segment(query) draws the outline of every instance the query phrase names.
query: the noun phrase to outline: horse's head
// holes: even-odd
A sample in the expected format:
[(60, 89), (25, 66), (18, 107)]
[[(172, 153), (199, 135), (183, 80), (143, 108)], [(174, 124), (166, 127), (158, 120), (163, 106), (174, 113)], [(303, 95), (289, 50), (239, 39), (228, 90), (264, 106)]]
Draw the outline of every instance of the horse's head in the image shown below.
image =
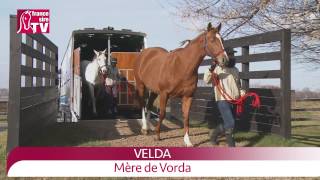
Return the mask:
[(107, 58), (105, 52), (106, 54), (106, 49), (102, 51), (98, 51), (94, 50), (95, 55), (94, 57), (94, 61), (96, 61), (99, 67), (99, 71), (101, 71), (104, 75), (107, 71), (106, 62)]
[(19, 30), (16, 32), (20, 33), (22, 29), (25, 30), (29, 30), (31, 28), (33, 30), (30, 23), (32, 15), (31, 16), (31, 11), (27, 10), (28, 11), (23, 12), (20, 17), (19, 22)]
[(27, 30), (31, 27), (30, 23), (31, 19), (31, 11), (26, 11), (22, 14), (21, 19), (25, 30)]
[(227, 64), (228, 64), (229, 59), (227, 54), (224, 48), (222, 41), (222, 39), (219, 32), (221, 28), (221, 23), (217, 26), (219, 27), (212, 27), (211, 23), (209, 23), (205, 35), (205, 46), (204, 44), (206, 55), (210, 56), (215, 59), (219, 66), (224, 66)]

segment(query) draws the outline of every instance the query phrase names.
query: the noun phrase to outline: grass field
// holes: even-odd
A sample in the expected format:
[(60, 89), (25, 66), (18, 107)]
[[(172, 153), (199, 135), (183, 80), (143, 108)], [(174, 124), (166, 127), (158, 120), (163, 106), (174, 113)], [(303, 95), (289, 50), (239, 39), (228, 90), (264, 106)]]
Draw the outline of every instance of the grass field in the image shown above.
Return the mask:
[[(315, 146), (320, 147), (320, 111), (292, 111), (291, 116), (292, 114), (292, 118), (306, 118), (306, 120), (304, 121), (292, 121), (292, 139), (304, 144), (307, 146)], [(298, 102), (292, 104), (292, 107), (297, 109), (310, 108), (320, 108), (320, 101), (296, 101)]]

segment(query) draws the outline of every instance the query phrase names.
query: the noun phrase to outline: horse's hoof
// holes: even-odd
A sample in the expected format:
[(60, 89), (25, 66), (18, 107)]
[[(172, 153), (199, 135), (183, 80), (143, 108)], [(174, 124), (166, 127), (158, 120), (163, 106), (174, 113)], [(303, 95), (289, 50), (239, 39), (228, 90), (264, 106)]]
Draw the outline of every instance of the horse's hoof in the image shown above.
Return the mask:
[(144, 135), (148, 135), (148, 130), (146, 129), (141, 129), (141, 134)]

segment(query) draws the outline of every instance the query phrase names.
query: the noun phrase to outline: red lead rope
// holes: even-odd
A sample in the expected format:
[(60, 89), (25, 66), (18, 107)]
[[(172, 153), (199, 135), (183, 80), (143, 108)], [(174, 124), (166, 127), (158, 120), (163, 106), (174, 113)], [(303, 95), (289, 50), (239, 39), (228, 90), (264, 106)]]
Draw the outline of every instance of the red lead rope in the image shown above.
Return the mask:
[(228, 102), (236, 105), (236, 110), (237, 116), (240, 116), (243, 111), (244, 107), (244, 103), (247, 98), (249, 97), (253, 97), (252, 104), (253, 107), (255, 108), (259, 108), (260, 106), (260, 99), (259, 95), (253, 92), (248, 92), (243, 96), (237, 99), (234, 99), (227, 94), (221, 85), (219, 79), (218, 75), (216, 73), (212, 73), (212, 81), (213, 85), (217, 87), (217, 88), (220, 93)]

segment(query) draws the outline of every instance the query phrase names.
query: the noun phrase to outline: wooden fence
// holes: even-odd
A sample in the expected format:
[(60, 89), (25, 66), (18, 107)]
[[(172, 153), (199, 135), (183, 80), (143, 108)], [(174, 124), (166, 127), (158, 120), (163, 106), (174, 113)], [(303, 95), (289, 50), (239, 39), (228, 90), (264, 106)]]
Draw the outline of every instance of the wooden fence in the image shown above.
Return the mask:
[[(269, 32), (250, 36), (227, 40), (225, 42), (225, 47), (234, 48), (241, 48), (241, 56), (235, 56), (237, 63), (241, 63), (242, 69), (240, 76), (242, 83), (242, 87), (247, 90), (258, 93), (260, 95), (262, 105), (260, 109), (254, 111), (249, 103), (246, 103), (245, 112), (236, 122), (236, 127), (241, 130), (264, 132), (279, 134), (287, 138), (291, 136), (291, 117), (290, 113), (291, 105), (291, 95), (290, 90), (291, 86), (290, 71), (291, 65), (290, 67), (291, 39), (290, 30), (278, 30), (280, 31)], [(220, 116), (217, 110), (216, 104), (214, 100), (214, 93), (212, 87), (198, 87), (198, 88), (194, 95), (194, 100), (191, 109), (190, 119), (194, 122), (203, 123), (215, 124), (219, 120)], [(250, 79), (280, 79), (280, 89), (271, 89), (249, 88), (249, 83)], [(254, 71), (249, 71), (250, 62), (264, 62), (266, 61), (280, 61), (280, 70)], [(272, 43), (275, 42), (279, 42), (280, 46), (279, 51), (270, 52), (255, 54), (250, 54), (249, 49), (251, 46), (261, 44)], [(171, 112), (172, 118), (178, 119), (182, 119), (181, 114), (181, 99), (176, 98), (171, 100)], [(200, 66), (206, 66), (210, 65), (212, 60), (205, 60)], [(203, 74), (199, 74), (199, 79), (203, 79)]]
[(58, 55), (58, 47), (42, 34), (28, 34), (24, 35), (16, 33), (17, 27), (17, 20), (16, 16), (10, 16), (10, 69), (9, 90), (8, 113), (8, 143), (7, 147), (8, 153), (13, 147), (27, 145), (28, 140), (33, 137), (42, 126), (50, 122), (56, 121), (57, 111), (57, 105), (58, 91), (57, 87)]
[(0, 98), (0, 116), (3, 115), (7, 115), (8, 98), (6, 96), (5, 98), (1, 97)]
[(300, 104), (299, 107), (295, 107), (295, 105), (292, 109), (293, 117), (292, 116), (292, 121), (305, 121), (320, 120), (320, 98), (308, 98), (304, 99), (298, 99), (297, 98), (296, 103), (302, 103), (303, 108), (302, 109)]

